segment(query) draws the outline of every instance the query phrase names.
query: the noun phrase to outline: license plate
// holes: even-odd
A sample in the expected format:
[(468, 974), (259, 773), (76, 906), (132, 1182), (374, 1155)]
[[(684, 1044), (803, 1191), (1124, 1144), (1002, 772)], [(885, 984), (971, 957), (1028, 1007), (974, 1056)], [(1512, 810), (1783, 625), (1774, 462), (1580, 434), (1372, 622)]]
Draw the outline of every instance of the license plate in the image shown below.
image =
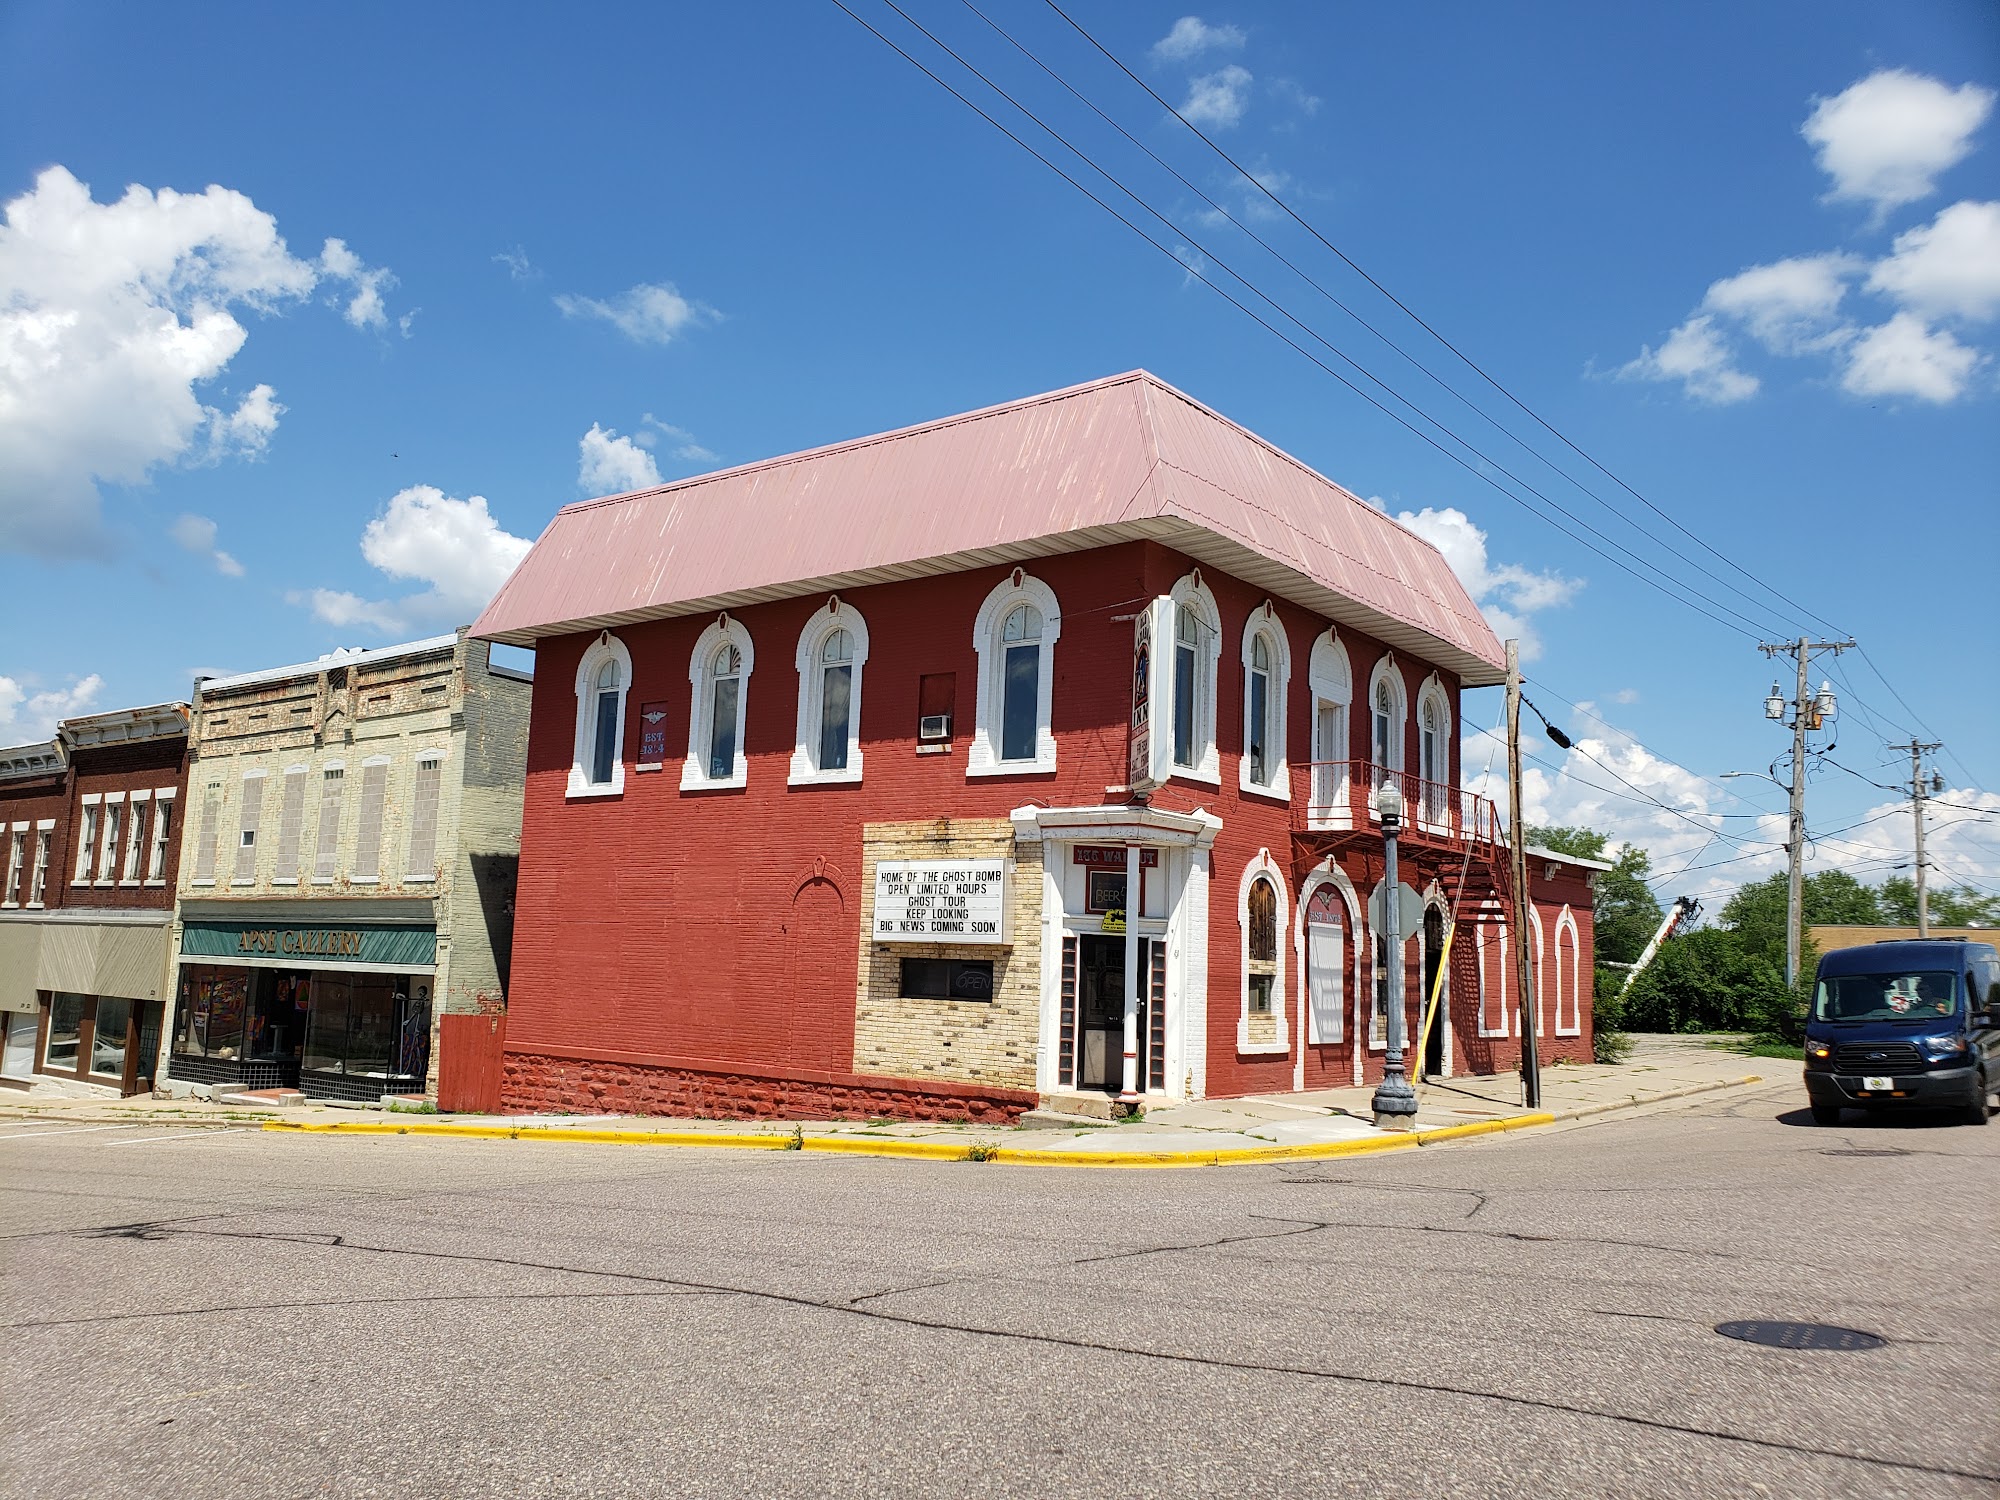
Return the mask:
[(1894, 1088), (1894, 1078), (1884, 1076), (1868, 1076), (1863, 1079), (1864, 1089), (1870, 1092), (1891, 1092)]

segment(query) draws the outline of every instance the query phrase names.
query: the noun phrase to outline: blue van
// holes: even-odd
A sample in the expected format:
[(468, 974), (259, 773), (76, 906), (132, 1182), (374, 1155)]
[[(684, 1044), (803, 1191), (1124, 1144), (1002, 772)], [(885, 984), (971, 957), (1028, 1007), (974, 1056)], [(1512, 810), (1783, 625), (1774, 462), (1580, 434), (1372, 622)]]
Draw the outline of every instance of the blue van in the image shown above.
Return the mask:
[(1918, 939), (1888, 941), (1829, 952), (1820, 959), (1813, 1005), (1806, 1021), (1804, 1079), (1815, 1124), (1836, 1125), (1843, 1108), (1876, 1109), (1915, 1107), (1955, 1109), (1966, 1123), (1986, 1123), (1990, 1098), (2000, 1089), (2000, 951), (1987, 942)]

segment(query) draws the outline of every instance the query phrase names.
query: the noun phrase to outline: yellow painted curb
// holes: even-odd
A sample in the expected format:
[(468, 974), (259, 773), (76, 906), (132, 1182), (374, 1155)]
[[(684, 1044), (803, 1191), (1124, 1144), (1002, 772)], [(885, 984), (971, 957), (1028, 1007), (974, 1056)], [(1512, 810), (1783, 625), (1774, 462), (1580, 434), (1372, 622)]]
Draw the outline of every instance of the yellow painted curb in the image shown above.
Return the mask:
[(1266, 1164), (1368, 1154), (1554, 1123), (1553, 1114), (1534, 1114), (1471, 1124), (1313, 1144), (1190, 1151), (1102, 1151), (996, 1146), (983, 1142), (963, 1143), (856, 1137), (797, 1137), (788, 1134), (658, 1131), (436, 1123), (310, 1122), (268, 1121), (261, 1129), (289, 1133), (392, 1136), (419, 1136), (773, 1150), (791, 1149), (822, 1153), (939, 1161), (971, 1161), (974, 1144), (992, 1150), (983, 1160), (1015, 1165), (1141, 1168), (1175, 1168)]

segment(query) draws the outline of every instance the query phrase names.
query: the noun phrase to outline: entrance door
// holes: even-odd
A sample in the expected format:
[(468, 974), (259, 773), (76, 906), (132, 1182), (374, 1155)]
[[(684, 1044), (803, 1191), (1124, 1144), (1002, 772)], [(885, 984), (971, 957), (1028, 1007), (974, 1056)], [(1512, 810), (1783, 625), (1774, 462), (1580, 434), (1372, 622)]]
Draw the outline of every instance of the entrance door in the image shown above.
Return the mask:
[[(1424, 980), (1422, 1004), (1428, 1008), (1441, 969), (1444, 925), (1440, 911), (1434, 907), (1427, 910), (1424, 920)], [(1449, 994), (1440, 996), (1437, 1013), (1425, 1042), (1423, 1060), (1423, 1075), (1431, 1077), (1442, 1077), (1445, 1070), (1444, 1036), (1449, 1022)]]
[(1124, 1000), (1125, 982), (1125, 937), (1092, 934), (1080, 936), (1077, 984), (1078, 1028), (1078, 1088), (1120, 1093), (1123, 1085)]

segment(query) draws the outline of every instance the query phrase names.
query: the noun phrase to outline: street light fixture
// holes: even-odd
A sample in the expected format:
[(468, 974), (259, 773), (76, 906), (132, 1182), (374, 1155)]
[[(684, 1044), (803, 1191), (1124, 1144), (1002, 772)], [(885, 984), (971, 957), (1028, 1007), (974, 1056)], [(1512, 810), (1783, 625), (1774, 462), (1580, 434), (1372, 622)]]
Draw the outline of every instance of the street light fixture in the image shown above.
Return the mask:
[(1386, 1045), (1385, 1074), (1371, 1101), (1376, 1127), (1397, 1130), (1414, 1129), (1418, 1103), (1407, 1075), (1404, 1053), (1404, 986), (1400, 886), (1397, 845), (1402, 815), (1402, 795), (1393, 780), (1385, 780), (1375, 794), (1375, 810), (1379, 817), (1385, 845), (1382, 926), (1387, 949), (1385, 984)]

